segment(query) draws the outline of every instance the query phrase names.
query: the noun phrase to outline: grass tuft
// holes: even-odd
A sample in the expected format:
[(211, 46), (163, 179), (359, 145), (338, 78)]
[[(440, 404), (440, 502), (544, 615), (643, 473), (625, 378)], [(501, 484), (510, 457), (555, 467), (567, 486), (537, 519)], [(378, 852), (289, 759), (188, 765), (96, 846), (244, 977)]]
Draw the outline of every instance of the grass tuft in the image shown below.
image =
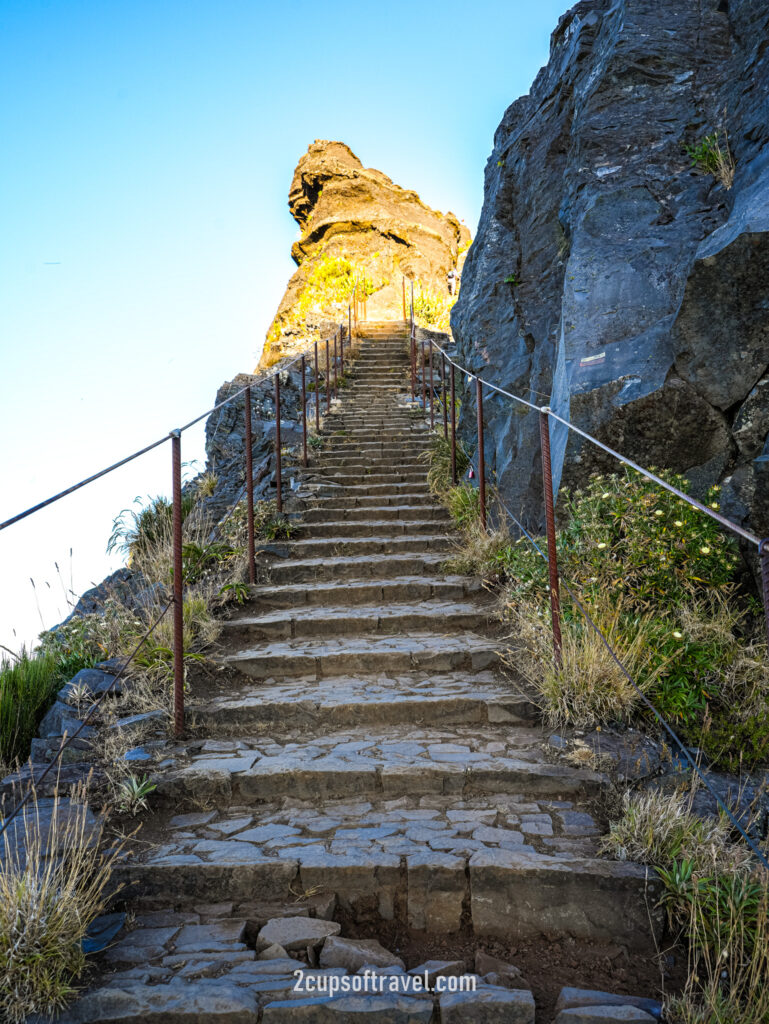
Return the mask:
[(82, 944), (92, 920), (104, 910), (111, 869), (122, 848), (118, 842), (106, 854), (100, 850), (101, 827), (90, 822), (82, 788), (67, 801), (56, 798), (46, 806), (33, 801), (9, 829), (7, 846), (0, 870), (0, 1019), (11, 1024), (20, 1024), (33, 1014), (50, 1015), (61, 1009), (76, 991), (76, 983), (86, 964)]

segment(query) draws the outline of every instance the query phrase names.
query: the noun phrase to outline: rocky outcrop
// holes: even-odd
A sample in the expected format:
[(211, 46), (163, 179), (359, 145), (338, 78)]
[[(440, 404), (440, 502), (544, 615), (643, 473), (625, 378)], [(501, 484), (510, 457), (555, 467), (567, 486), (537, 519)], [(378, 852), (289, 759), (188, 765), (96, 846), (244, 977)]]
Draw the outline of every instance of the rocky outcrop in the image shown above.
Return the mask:
[[(765, 535), (769, 530), (769, 7), (761, 0), (669, 0), (583, 0), (563, 17), (552, 37), (550, 59), (528, 94), (511, 105), (498, 128), (486, 170), (484, 207), (451, 323), (463, 360), (471, 369), (537, 404), (551, 404), (561, 415), (638, 461), (687, 473), (696, 491), (721, 480), (724, 512)], [(489, 395), (486, 405), (489, 428), (488, 460), (514, 510), (536, 523), (542, 511), (536, 413)], [(553, 431), (555, 474), (572, 483), (595, 469), (617, 466), (564, 428)], [(732, 189), (694, 166), (686, 150), (717, 130), (726, 136), (737, 167)]]
[(289, 207), (302, 235), (292, 248), (292, 256), (299, 268), (292, 276), (267, 336), (259, 366), (266, 369), (283, 356), (297, 352), (316, 339), (328, 336), (347, 318), (347, 304), (355, 279), (368, 294), (366, 313), (372, 321), (402, 318), (402, 278), (413, 279), (440, 300), (448, 300), (447, 273), (457, 265), (470, 243), (469, 231), (452, 213), (442, 214), (425, 205), (415, 191), (403, 189), (380, 171), (364, 167), (349, 147), (340, 142), (316, 140), (297, 164), (289, 193)]

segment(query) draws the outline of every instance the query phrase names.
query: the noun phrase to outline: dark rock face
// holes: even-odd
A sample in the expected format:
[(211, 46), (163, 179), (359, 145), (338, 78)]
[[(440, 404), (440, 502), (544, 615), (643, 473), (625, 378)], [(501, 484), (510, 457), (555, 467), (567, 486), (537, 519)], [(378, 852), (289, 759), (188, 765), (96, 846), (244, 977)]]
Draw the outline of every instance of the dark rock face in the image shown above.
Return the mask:
[[(550, 59), (528, 94), (505, 111), (486, 170), (484, 205), (476, 239), (468, 256), (452, 326), (465, 366), (539, 406), (544, 404), (634, 460), (687, 473), (696, 491), (721, 480), (725, 512), (761, 534), (769, 533), (769, 7), (761, 0), (668, 0), (583, 0), (562, 18), (552, 38)], [(484, 403), (488, 426), (487, 461), (512, 509), (536, 524), (542, 515), (537, 413), (489, 394)], [(555, 477), (569, 484), (595, 469), (612, 470), (617, 464), (575, 435), (552, 429)], [(731, 190), (713, 176), (693, 169), (685, 149), (716, 129), (726, 130), (737, 169)]]
[[(214, 522), (226, 514), (231, 506), (245, 497), (245, 393), (240, 395), (210, 415), (206, 422), (206, 471), (216, 474), (217, 482), (214, 494), (203, 502), (205, 510)], [(256, 500), (274, 499), (276, 495), (275, 468), (275, 420), (274, 375), (258, 377), (239, 373), (232, 381), (223, 383), (217, 392), (215, 406), (250, 384), (253, 446), (254, 491)], [(280, 372), (281, 434), (282, 447), (301, 444), (301, 364), (297, 363)], [(291, 461), (286, 459), (283, 470), (283, 489), (292, 488)], [(313, 393), (308, 393), (307, 413), (310, 420), (314, 414)]]

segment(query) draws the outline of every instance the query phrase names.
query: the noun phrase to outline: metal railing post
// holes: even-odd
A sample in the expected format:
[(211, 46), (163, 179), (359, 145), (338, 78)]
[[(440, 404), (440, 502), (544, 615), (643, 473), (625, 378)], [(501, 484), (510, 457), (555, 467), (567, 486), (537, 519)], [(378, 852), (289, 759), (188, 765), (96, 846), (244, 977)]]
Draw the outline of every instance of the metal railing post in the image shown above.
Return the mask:
[(402, 303), (403, 315), (404, 323), (407, 319), (406, 306), (406, 294), (405, 277), (402, 277)]
[(457, 483), (456, 450), (456, 414), (455, 391), (455, 367), (453, 361), (450, 365), (450, 389), (451, 411), (451, 462), (452, 482), (455, 487)]
[(278, 371), (274, 374), (276, 426), (275, 439), (276, 469), (276, 496), (277, 512), (282, 514), (282, 494), (281, 461), (282, 457), (281, 448), (281, 418), (280, 395), (280, 376)]
[(484, 435), (483, 416), (482, 382), (480, 378), (476, 376), (477, 427), (478, 445), (478, 465), (479, 483), (480, 515), (482, 528), (486, 530), (487, 526), (485, 472)]
[(762, 590), (767, 638), (769, 641), (769, 538), (763, 538), (759, 544), (759, 556), (761, 568)]
[(307, 468), (308, 464), (307, 431), (306, 389), (306, 357), (303, 353), (301, 360), (302, 394), (301, 400), (302, 404), (302, 431), (303, 453), (303, 466)]
[(448, 440), (447, 406), (445, 367), (445, 354), (441, 351), (440, 363), (441, 369), (441, 398), (443, 423), (444, 439)]
[(318, 342), (314, 341), (314, 385), (315, 417), (316, 433), (320, 428), (320, 405), (319, 382), (318, 357)]
[(548, 554), (549, 582), (553, 640), (554, 660), (559, 669), (562, 665), (562, 648), (559, 575), (557, 557), (552, 479), (548, 407), (541, 407), (539, 414), (541, 445), (541, 454)]
[(255, 584), (255, 542), (254, 509), (253, 451), (251, 399), (251, 389), (248, 385), (245, 392), (245, 442), (247, 521), (248, 567), (249, 583)]
[(328, 415), (330, 410), (331, 392), (330, 353), (329, 339), (326, 339), (326, 411)]
[(426, 371), (425, 356), (424, 343), (420, 340), (421, 364), (422, 390), (421, 401), (423, 412), (426, 408)]
[(335, 331), (334, 336), (334, 346), (333, 369), (333, 393), (335, 400), (338, 396), (338, 357), (337, 336)]
[(434, 428), (434, 403), (435, 399), (433, 365), (433, 351), (434, 347), (432, 338), (429, 343), (429, 384), (430, 406), (430, 425), (431, 429)]
[(184, 656), (183, 613), (183, 565), (182, 542), (182, 495), (181, 472), (181, 430), (175, 430), (171, 432), (172, 458), (172, 523), (173, 541), (172, 545), (173, 561), (173, 649), (174, 735), (178, 738), (182, 737), (184, 730)]
[(348, 306), (348, 334), (350, 347), (352, 347), (352, 306), (351, 302)]

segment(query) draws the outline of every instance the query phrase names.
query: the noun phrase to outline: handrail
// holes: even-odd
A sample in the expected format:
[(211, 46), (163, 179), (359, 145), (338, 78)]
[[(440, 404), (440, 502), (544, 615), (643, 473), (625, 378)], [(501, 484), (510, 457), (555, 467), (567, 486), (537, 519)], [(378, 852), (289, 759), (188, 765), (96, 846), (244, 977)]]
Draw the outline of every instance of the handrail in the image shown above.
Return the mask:
[[(663, 479), (655, 473), (617, 451), (554, 412), (549, 405), (538, 406), (474, 374), (451, 357), (431, 336), (427, 341), (430, 352), (430, 424), (434, 423), (435, 392), (432, 373), (433, 349), (439, 353), (441, 361), (441, 399), (445, 406), (446, 398), (445, 362), (449, 364), (452, 401), (452, 479), (456, 484), (456, 429), (454, 403), (455, 370), (459, 370), (468, 380), (476, 382), (477, 424), (479, 451), (483, 452), (482, 388), (485, 387), (538, 413), (540, 426), (541, 456), (543, 475), (543, 488), (549, 556), (551, 567), (551, 611), (555, 659), (560, 660), (560, 605), (557, 587), (558, 579), (557, 555), (555, 543), (554, 507), (550, 458), (550, 439), (549, 420), (554, 420), (582, 437), (626, 466), (630, 467), (693, 508), (708, 516), (720, 525), (758, 548), (766, 633), (769, 638), (769, 538), (761, 538)], [(411, 327), (412, 401), (416, 401), (416, 329), (414, 319), (413, 286), (412, 282)], [(427, 390), (427, 379), (424, 353), (425, 343), (423, 339), (419, 342), (421, 358), (422, 407), (426, 412)], [(480, 483), (480, 506), (481, 520), (485, 528), (486, 513), (485, 502), (485, 475), (482, 469)]]
[[(344, 323), (333, 335), (333, 375), (331, 367), (331, 347), (329, 338), (325, 340), (326, 369), (324, 373), (318, 366), (317, 342), (309, 349), (298, 354), (288, 361), (260, 375), (181, 427), (173, 430), (163, 437), (40, 502), (0, 524), (0, 532), (149, 452), (170, 440), (172, 449), (171, 462), (173, 562), (174, 594), (163, 614), (173, 605), (174, 631), (173, 651), (174, 731), (178, 738), (184, 731), (183, 590), (181, 495), (181, 437), (182, 433), (245, 394), (246, 474), (246, 489), (249, 499), (247, 523), (249, 562), (248, 570), (250, 583), (255, 581), (255, 550), (253, 500), (251, 413), (251, 389), (273, 378), (277, 427), (274, 448), (278, 512), (282, 511), (280, 414), (280, 374), (300, 363), (302, 375), (302, 399), (303, 463), (307, 465), (307, 408), (306, 379), (309, 352), (314, 352), (314, 362), (310, 367), (310, 373), (314, 370), (314, 404), (316, 427), (320, 422), (320, 379), (325, 383), (326, 412), (330, 411), (331, 393), (337, 394), (339, 366), (344, 372), (345, 356)], [(357, 286), (356, 282), (348, 307), (348, 346), (352, 346), (353, 330), (353, 307)]]

